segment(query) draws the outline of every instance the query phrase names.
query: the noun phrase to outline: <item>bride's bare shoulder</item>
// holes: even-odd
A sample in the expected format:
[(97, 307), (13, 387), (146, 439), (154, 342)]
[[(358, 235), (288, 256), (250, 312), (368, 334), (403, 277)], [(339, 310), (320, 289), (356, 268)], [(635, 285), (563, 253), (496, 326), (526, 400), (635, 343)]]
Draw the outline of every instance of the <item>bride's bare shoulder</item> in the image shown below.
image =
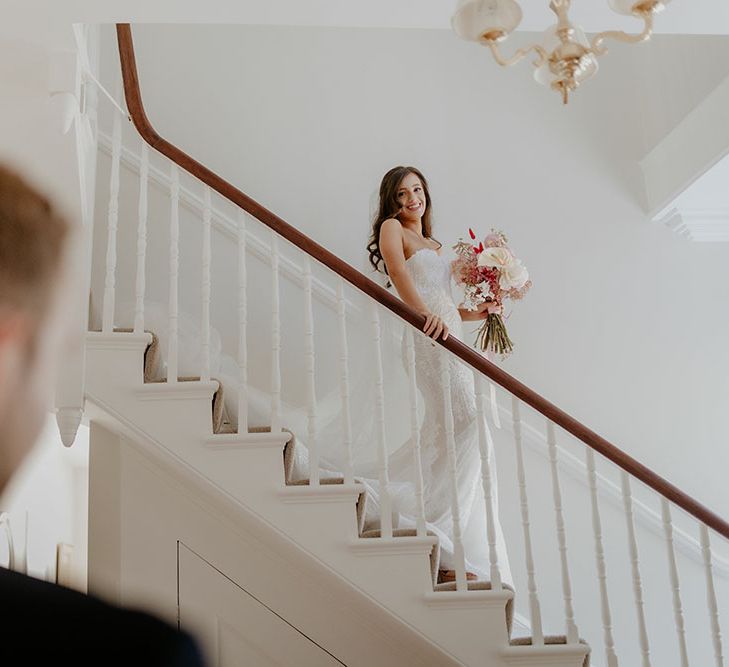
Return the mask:
[(396, 236), (402, 237), (402, 233), (403, 229), (400, 221), (395, 218), (389, 218), (384, 220), (381, 226), (380, 231), (381, 237), (384, 233), (389, 236), (398, 235)]

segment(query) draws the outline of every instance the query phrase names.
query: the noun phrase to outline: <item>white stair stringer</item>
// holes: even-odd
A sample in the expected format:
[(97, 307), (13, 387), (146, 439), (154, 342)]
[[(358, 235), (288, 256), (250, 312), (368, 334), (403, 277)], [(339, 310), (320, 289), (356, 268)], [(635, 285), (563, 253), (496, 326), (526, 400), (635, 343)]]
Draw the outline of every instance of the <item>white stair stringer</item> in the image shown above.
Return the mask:
[(143, 383), (143, 354), (152, 337), (148, 334), (115, 333), (111, 334), (89, 333), (87, 339), (87, 392), (101, 403), (110, 406), (124, 419), (283, 533), (461, 664), (500, 667), (508, 664), (582, 667), (588, 647), (510, 647), (506, 624), (505, 607), (514, 596), (511, 590), (433, 591), (430, 555), (433, 545), (432, 537), (359, 538), (356, 507), (363, 485), (286, 486), (282, 453), (290, 436), (289, 432), (212, 435), (212, 398), (218, 382)]

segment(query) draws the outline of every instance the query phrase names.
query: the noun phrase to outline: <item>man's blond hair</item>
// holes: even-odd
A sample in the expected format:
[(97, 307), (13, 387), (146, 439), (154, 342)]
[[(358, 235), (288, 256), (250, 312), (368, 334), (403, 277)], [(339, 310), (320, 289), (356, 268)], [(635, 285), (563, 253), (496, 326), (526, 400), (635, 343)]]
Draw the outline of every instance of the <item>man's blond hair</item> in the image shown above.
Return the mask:
[(22, 309), (39, 318), (44, 317), (53, 294), (54, 285), (59, 277), (70, 226), (45, 196), (38, 191), (12, 169), (0, 164), (0, 308)]

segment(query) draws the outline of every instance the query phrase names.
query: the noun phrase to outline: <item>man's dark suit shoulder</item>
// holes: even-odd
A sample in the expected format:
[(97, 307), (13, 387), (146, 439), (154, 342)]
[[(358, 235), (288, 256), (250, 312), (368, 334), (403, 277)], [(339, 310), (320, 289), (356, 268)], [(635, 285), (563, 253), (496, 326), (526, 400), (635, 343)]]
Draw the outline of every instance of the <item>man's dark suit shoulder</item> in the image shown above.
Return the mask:
[[(5, 641), (2, 652), (4, 665), (39, 664), (33, 657), (51, 656), (61, 664), (67, 659), (80, 664), (111, 665), (155, 665), (174, 667), (200, 667), (203, 663), (196, 645), (189, 635), (146, 613), (113, 606), (95, 597), (0, 568), (0, 628), (9, 641)], [(5, 662), (8, 652), (15, 661)]]

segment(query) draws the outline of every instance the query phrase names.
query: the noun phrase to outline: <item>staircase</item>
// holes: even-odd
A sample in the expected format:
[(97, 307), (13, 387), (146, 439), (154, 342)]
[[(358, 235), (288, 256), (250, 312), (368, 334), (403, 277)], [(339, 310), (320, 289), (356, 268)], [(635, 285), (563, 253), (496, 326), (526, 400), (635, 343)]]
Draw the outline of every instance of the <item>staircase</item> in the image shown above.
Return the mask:
[[(344, 451), (351, 447), (349, 341), (355, 290), (366, 295), (371, 312), (358, 313), (372, 328), (373, 350), (382, 349), (381, 319), (396, 318), (419, 330), (425, 319), (364, 276), (157, 135), (146, 118), (141, 102), (130, 27), (121, 25), (118, 34), (127, 107), (142, 138), (135, 274), (133, 322), (116, 322), (117, 270), (120, 166), (124, 157), (121, 114), (114, 112), (101, 331), (88, 332), (86, 394), (91, 419), (171, 469), (186, 471), (202, 494), (214, 489), (246, 521), (258, 521), (302, 557), (318, 563), (356, 605), (376, 604), (383, 625), (372, 636), (398, 635), (411, 652), (411, 664), (456, 665), (559, 665), (563, 667), (669, 664), (723, 664), (715, 563), (723, 563), (729, 524), (454, 338), (441, 345), (475, 373), (482, 428), (480, 441), (492, 574), (490, 581), (467, 581), (462, 552), (453, 583), (438, 583), (438, 539), (421, 522), (415, 530), (391, 527), (385, 502), (380, 527), (364, 525), (368, 496), (351, 463), (340, 477), (322, 476), (317, 450), (317, 375), (315, 325), (321, 315), (314, 302), (328, 301), (338, 328), (337, 355), (339, 359)], [(212, 202), (221, 195), (240, 209), (240, 219), (228, 223), (227, 238), (235, 243), (237, 300), (229, 309), (237, 315), (237, 418), (227, 417), (223, 392), (234, 389), (211, 376), (211, 279), (213, 218), (222, 218)], [(159, 354), (158, 337), (144, 325), (146, 286), (148, 183), (162, 173), (151, 165), (149, 145), (168, 166), (170, 212), (166, 378), (156, 377), (153, 369)], [(196, 178), (203, 195), (193, 203), (202, 211), (200, 374), (195, 377), (179, 374), (180, 266), (180, 202), (190, 198), (180, 183), (180, 171)], [(490, 392), (490, 422), (496, 429), (510, 415), (518, 489), (513, 489), (523, 541), (523, 566), (515, 588), (502, 584), (495, 546), (491, 454), (494, 441), (503, 442), (507, 428), (493, 434), (487, 424), (487, 384)], [(288, 429), (282, 382), (282, 278), (288, 272), (303, 305), (304, 390), (308, 396), (307, 433)], [(647, 583), (651, 576), (639, 559), (638, 544), (644, 538), (634, 516), (657, 500), (672, 599), (665, 621), (673, 624), (671, 649), (663, 648), (668, 638), (651, 636)], [(628, 536), (624, 548), (631, 572), (623, 583), (633, 590), (633, 610), (612, 609), (603, 523), (608, 513), (598, 499), (614, 487)], [(314, 664), (407, 664), (375, 653), (347, 650), (321, 627), (305, 635), (329, 657), (311, 657)], [(528, 458), (533, 421), (521, 417), (525, 407), (547, 424), (540, 473), (552, 495), (529, 503), (527, 472), (536, 488)], [(698, 553), (706, 598), (703, 609), (690, 609), (678, 579), (681, 549)], [(585, 462), (574, 463), (586, 477), (581, 505), (589, 508), (589, 526), (572, 527), (568, 519), (572, 491), (565, 479), (566, 462), (576, 460), (562, 441), (568, 437), (571, 450), (581, 452)], [(596, 574), (586, 580), (581, 560), (570, 559), (569, 541), (575, 534), (588, 535)], [(263, 275), (271, 289), (270, 335), (251, 326), (261, 312), (259, 276)], [(557, 572), (543, 583), (562, 603), (540, 593), (537, 576), (548, 550), (558, 555)], [(311, 466), (307, 480), (292, 477), (299, 436), (307, 441)], [(268, 369), (266, 424), (262, 424), (253, 401), (263, 367)], [(587, 633), (575, 608), (587, 587), (597, 589)], [(220, 630), (206, 634), (202, 617), (192, 623), (222, 665)], [(117, 587), (121, 598), (150, 577), (125, 570)], [(631, 614), (634, 646), (619, 646), (614, 631)], [(382, 411), (379, 467), (382, 488), (388, 488)], [(181, 615), (179, 563), (187, 557), (178, 534), (175, 555), (178, 565), (176, 614)], [(555, 529), (544, 541), (545, 523), (539, 518), (547, 507)], [(293, 245), (295, 260), (280, 252), (281, 237)], [(251, 254), (267, 257), (265, 269), (250, 267)], [(513, 632), (519, 604), (529, 613), (519, 619), (520, 637)], [(414, 388), (405, 413), (418, 416)], [(688, 645), (687, 634), (698, 626), (705, 634)], [(497, 385), (510, 403), (510, 413), (498, 402)], [(204, 540), (192, 552), (206, 560)], [(173, 552), (159, 542), (169, 568)], [(162, 595), (171, 604), (172, 579)], [(384, 388), (378, 383), (378, 400), (384, 405)], [(154, 530), (139, 527), (152, 543)], [(564, 628), (563, 634), (544, 631), (557, 625)], [(689, 614), (702, 614), (702, 621), (689, 621)], [(262, 230), (271, 231), (270, 242), (263, 240)], [(375, 372), (382, 376), (375, 352)], [(672, 507), (684, 510), (674, 519)], [(452, 536), (458, 554), (459, 534)], [(314, 274), (312, 258), (322, 270)], [(710, 531), (720, 546), (710, 544)]]
[(565, 646), (566, 636), (546, 636), (542, 647), (531, 646), (532, 637), (509, 640), (513, 618), (513, 589), (491, 590), (490, 582), (469, 582), (467, 591), (456, 591), (456, 582), (437, 584), (438, 562), (437, 538), (395, 529), (392, 536), (383, 538), (380, 530), (364, 530), (364, 508), (368, 498), (361, 483), (345, 484), (343, 478), (329, 478), (315, 487), (306, 480), (290, 480), (295, 436), (287, 431), (273, 433), (268, 429), (242, 435), (214, 432), (218, 383), (191, 378), (174, 383), (145, 382), (145, 360), (155, 337), (151, 333), (115, 332), (108, 334), (90, 332), (87, 338), (88, 364), (87, 395), (93, 411), (100, 411), (116, 419), (115, 429), (131, 426), (153, 442), (164, 443), (184, 462), (348, 580), (357, 589), (377, 601), (444, 651), (436, 664), (497, 664), (587, 666), (589, 661), (587, 645)]

